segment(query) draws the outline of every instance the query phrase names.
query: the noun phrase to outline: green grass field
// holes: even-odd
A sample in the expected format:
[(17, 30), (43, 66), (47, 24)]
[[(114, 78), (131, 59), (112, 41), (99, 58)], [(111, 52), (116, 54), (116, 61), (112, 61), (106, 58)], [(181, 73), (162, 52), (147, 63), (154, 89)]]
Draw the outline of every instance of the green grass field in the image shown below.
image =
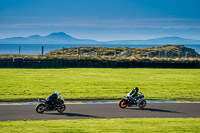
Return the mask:
[(133, 119), (131, 118), (128, 118), (124, 119), (94, 119), (72, 120), (54, 120), (32, 121), (14, 121), (0, 122), (0, 132), (4, 133), (15, 132), (21, 132), (19, 133), (26, 132), (30, 133), (33, 132), (85, 132), (89, 133), (100, 132), (118, 132), (123, 133), (131, 132), (131, 133), (135, 132), (139, 133), (144, 132), (152, 133), (151, 132), (173, 133), (181, 132), (194, 133), (199, 133), (200, 131), (200, 118), (137, 118)]
[(200, 69), (132, 69), (128, 69), (94, 68), (69, 68), (67, 69), (0, 69), (0, 99), (12, 100), (21, 99), (25, 99), (44, 98), (58, 90), (65, 99), (117, 99), (122, 98), (122, 94), (127, 94), (130, 90), (136, 86), (140, 88), (140, 91), (144, 93), (147, 99), (151, 99), (172, 100), (177, 99), (200, 100)]

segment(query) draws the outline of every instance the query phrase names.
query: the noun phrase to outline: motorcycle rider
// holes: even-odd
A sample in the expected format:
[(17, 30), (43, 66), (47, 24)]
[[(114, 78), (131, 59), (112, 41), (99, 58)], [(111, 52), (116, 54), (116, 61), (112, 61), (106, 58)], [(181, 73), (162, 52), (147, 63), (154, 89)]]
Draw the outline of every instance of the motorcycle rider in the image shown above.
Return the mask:
[(132, 102), (135, 102), (136, 101), (139, 89), (140, 88), (136, 87), (128, 93), (127, 96), (129, 96)]
[(47, 102), (49, 105), (50, 109), (53, 108), (55, 103), (57, 102), (58, 98), (58, 97), (60, 93), (59, 91), (54, 91), (56, 92), (52, 94), (46, 98)]

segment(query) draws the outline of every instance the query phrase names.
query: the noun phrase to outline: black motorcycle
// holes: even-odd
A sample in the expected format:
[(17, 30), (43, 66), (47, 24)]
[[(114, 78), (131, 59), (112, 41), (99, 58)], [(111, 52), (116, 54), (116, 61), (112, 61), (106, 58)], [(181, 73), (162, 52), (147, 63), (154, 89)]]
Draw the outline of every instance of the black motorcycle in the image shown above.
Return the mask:
[(66, 107), (64, 103), (64, 99), (65, 98), (62, 97), (58, 98), (57, 102), (54, 103), (54, 105), (49, 105), (46, 100), (47, 99), (39, 99), (37, 100), (41, 103), (37, 105), (36, 108), (36, 112), (39, 113), (43, 113), (45, 111), (58, 111), (59, 113), (63, 113), (61, 112), (65, 111)]
[(127, 98), (126, 99), (122, 99), (119, 103), (119, 106), (122, 108), (126, 108), (128, 105), (128, 107), (135, 106), (139, 106), (140, 108), (144, 108), (146, 106), (146, 102), (145, 97), (143, 93), (139, 94), (134, 98), (136, 99), (134, 99), (131, 97), (127, 95), (121, 95)]

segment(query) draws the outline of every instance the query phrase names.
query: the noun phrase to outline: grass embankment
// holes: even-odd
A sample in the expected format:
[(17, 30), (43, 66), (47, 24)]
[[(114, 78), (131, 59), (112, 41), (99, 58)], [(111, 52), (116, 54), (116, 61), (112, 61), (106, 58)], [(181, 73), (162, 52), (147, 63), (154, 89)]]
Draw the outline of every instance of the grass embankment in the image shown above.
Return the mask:
[(157, 99), (168, 100), (179, 99), (200, 100), (200, 69), (112, 69), (90, 68), (71, 68), (69, 69), (0, 69), (0, 100), (6, 100), (29, 99), (44, 98), (58, 90), (65, 99), (117, 99), (122, 98), (122, 94), (127, 94), (132, 88), (136, 86), (140, 88), (140, 91), (144, 93), (147, 99)]
[(177, 58), (167, 57), (159, 57), (161, 58), (155, 57), (136, 57), (132, 56), (128, 57), (124, 56), (106, 56), (88, 55), (73, 55), (53, 54), (52, 55), (48, 54), (44, 55), (45, 56), (39, 55), (28, 55), (10, 54), (1, 54), (0, 57), (0, 61), (11, 61), (16, 57), (23, 57), (24, 59), (24, 61), (50, 61), (69, 60), (73, 61), (82, 60), (86, 60), (103, 61), (134, 61), (143, 63), (148, 62), (154, 63), (158, 62), (163, 63), (198, 63), (200, 62), (200, 58), (194, 57), (193, 58), (189, 57), (185, 58), (185, 57), (180, 58), (176, 57)]
[(183, 45), (165, 45), (161, 46), (152, 47), (142, 48), (137, 48), (119, 47), (115, 47), (111, 48), (105, 47), (77, 47), (65, 48), (57, 50), (51, 51), (45, 55), (47, 55), (48, 56), (57, 55), (67, 56), (71, 57), (79, 55), (79, 56), (86, 55), (84, 56), (96, 57), (96, 56), (101, 58), (108, 57), (122, 57), (127, 57), (146, 58), (144, 57), (151, 58), (182, 58), (189, 57), (196, 58), (200, 56), (194, 49), (188, 48)]
[(45, 132), (91, 132), (124, 132), (124, 133), (131, 132), (162, 132), (166, 133), (181, 132), (188, 132), (195, 133), (200, 132), (200, 118), (137, 118), (135, 119), (127, 118), (125, 119), (95, 119), (73, 120), (64, 120), (32, 121), (14, 121), (0, 122), (0, 132), (7, 132), (5, 133), (12, 132)]

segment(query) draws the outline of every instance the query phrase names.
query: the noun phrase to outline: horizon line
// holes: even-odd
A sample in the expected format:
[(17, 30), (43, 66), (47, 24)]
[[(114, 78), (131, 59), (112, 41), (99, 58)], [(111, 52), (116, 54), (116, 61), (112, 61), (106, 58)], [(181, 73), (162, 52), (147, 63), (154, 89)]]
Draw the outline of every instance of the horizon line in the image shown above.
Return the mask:
[[(52, 32), (48, 34), (44, 35), (34, 34), (27, 36), (15, 36), (3, 38), (0, 38), (0, 40), (3, 39), (15, 38), (19, 37), (26, 38), (33, 36), (37, 36), (44, 37), (50, 35), (54, 33), (63, 33), (67, 35), (76, 39), (87, 39), (89, 38), (76, 38), (67, 33), (66, 33), (62, 31), (58, 32)], [(159, 37), (152, 38), (146, 39), (138, 39), (136, 40), (148, 40), (152, 39), (165, 38), (169, 37), (170, 38), (174, 38), (172, 37), (176, 38), (175, 37), (183, 39), (198, 40), (198, 39), (185, 38), (184, 36), (184, 38), (179, 36), (161, 36)], [(89, 39), (90, 40), (92, 40), (100, 42), (115, 41), (124, 41), (131, 40), (129, 41), (134, 40), (135, 42), (136, 39), (125, 39), (123, 40), (124, 39), (116, 40), (109, 40), (101, 41), (93, 39)]]

